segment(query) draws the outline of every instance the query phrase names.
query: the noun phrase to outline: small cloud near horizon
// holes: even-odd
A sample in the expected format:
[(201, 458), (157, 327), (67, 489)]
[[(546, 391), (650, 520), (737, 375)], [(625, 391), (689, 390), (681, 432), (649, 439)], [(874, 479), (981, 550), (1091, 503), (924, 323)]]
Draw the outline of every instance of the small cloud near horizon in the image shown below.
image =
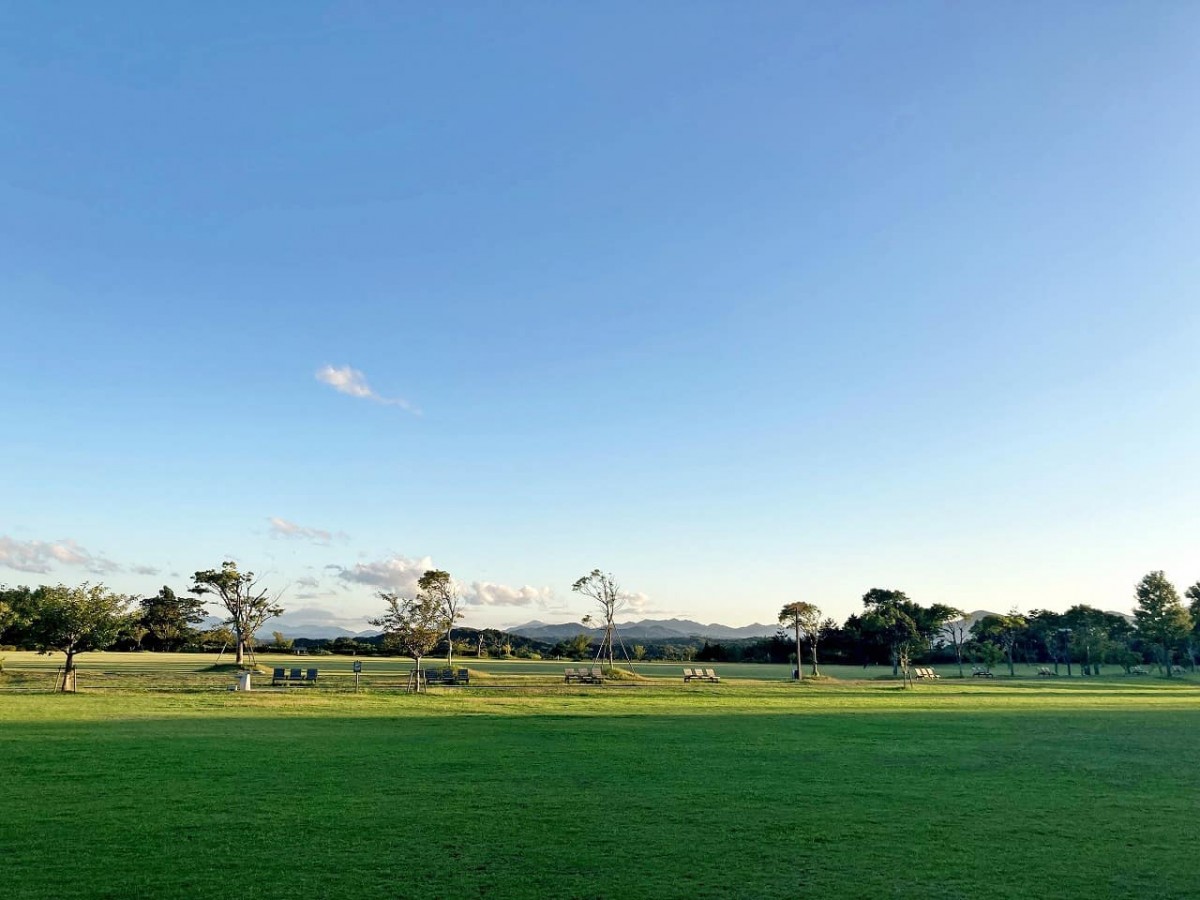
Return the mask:
[(363, 372), (348, 366), (337, 367), (327, 364), (316, 371), (315, 376), (317, 380), (331, 387), (337, 392), (361, 399), (367, 399), (382, 405), (395, 406), (415, 415), (422, 415), (421, 410), (403, 398), (389, 398), (376, 393), (369, 385)]
[(270, 529), (270, 534), (272, 538), (307, 540), (320, 545), (328, 545), (335, 539), (344, 540), (350, 537), (343, 532), (334, 533), (327, 530), (298, 524), (279, 517), (269, 517)]

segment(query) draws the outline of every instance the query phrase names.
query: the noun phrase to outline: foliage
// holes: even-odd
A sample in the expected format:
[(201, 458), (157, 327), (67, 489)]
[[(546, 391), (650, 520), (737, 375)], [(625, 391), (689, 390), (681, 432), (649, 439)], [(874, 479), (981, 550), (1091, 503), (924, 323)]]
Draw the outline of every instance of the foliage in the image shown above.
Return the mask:
[(204, 604), (199, 596), (178, 595), (168, 586), (164, 585), (157, 594), (140, 600), (140, 621), (147, 630), (153, 648), (168, 651), (180, 649), (196, 638), (197, 632), (193, 626), (204, 621)]
[[(84, 583), (78, 587), (68, 587), (61, 584), (51, 587), (41, 586), (36, 593), (32, 626), (33, 645), (42, 652), (59, 651), (66, 655), (64, 670), (69, 674), (73, 669), (75, 656), (80, 653), (104, 648), (110, 644), (129, 620), (128, 597), (110, 592), (104, 585)], [(67, 688), (67, 680), (63, 678), (63, 690)]]
[(385, 636), (385, 646), (413, 657), (417, 672), (421, 671), (421, 660), (432, 651), (440, 639), (444, 624), (444, 611), (440, 598), (430, 592), (418, 591), (414, 598), (405, 598), (391, 592), (381, 592), (377, 595), (387, 604), (387, 611), (379, 618), (370, 620), (371, 624), (382, 629)]
[(1163, 663), (1168, 678), (1172, 676), (1172, 652), (1176, 644), (1187, 636), (1193, 624), (1187, 609), (1183, 607), (1176, 589), (1168, 580), (1162, 570), (1149, 572), (1138, 584), (1135, 590), (1136, 604), (1134, 615), (1138, 632), (1144, 639), (1160, 648)]
[(461, 620), (464, 615), (462, 608), (463, 601), (457, 586), (448, 572), (441, 570), (426, 570), (418, 581), (418, 589), (432, 598), (439, 607), (448, 650), (448, 664), (452, 666), (454, 648), (453, 629), (457, 621)]
[(278, 604), (279, 595), (271, 596), (265, 588), (260, 588), (253, 572), (241, 573), (234, 561), (224, 561), (220, 570), (204, 570), (195, 572), (190, 592), (199, 596), (213, 595), (228, 614), (224, 623), (232, 628), (236, 641), (236, 663), (240, 665), (244, 662), (245, 649), (255, 633), (266, 621), (283, 613), (283, 608)]

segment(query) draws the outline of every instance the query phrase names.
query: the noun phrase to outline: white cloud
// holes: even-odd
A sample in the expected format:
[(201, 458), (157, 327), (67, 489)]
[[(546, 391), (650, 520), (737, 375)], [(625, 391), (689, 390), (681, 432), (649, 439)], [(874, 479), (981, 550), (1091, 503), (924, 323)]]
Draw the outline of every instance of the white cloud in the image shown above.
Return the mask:
[(134, 574), (150, 576), (157, 576), (160, 572), (159, 568), (145, 565), (132, 566), (131, 570)]
[(317, 544), (328, 545), (335, 539), (346, 539), (348, 536), (342, 532), (334, 533), (326, 530), (308, 526), (303, 526), (278, 517), (269, 517), (271, 537), (288, 539), (307, 540)]
[(118, 563), (90, 552), (71, 539), (62, 539), (54, 542), (32, 541), (20, 541), (8, 536), (0, 536), (0, 565), (19, 571), (34, 573), (49, 573), (55, 564), (81, 568), (95, 574), (108, 574), (122, 569)]
[(427, 556), (419, 559), (412, 559), (402, 556), (394, 556), (387, 559), (369, 563), (357, 563), (352, 567), (335, 567), (340, 578), (346, 581), (411, 595), (416, 592), (418, 580), (424, 572), (435, 568), (431, 558)]
[(310, 576), (303, 576), (295, 580), (296, 586), (312, 590), (319, 588), (319, 582), (317, 578)]
[[(366, 585), (411, 596), (418, 590), (417, 582), (424, 573), (436, 567), (431, 557), (427, 556), (415, 559), (396, 555), (383, 560), (356, 564), (351, 567), (326, 567), (335, 569), (339, 578), (347, 582)], [(475, 581), (468, 584), (458, 583), (465, 604), (472, 606), (507, 607), (537, 607), (541, 609), (562, 609), (552, 588), (538, 588), (527, 585), (517, 587), (491, 582)]]
[(464, 598), (469, 605), (488, 606), (509, 606), (526, 607), (535, 606), (544, 610), (556, 604), (553, 588), (537, 588), (527, 585), (518, 588), (496, 583), (474, 581), (463, 592)]
[(403, 398), (390, 398), (381, 396), (370, 387), (363, 373), (349, 366), (337, 367), (327, 364), (315, 372), (316, 379), (341, 393), (357, 398), (368, 399), (380, 404), (398, 407), (415, 415), (420, 415), (421, 411)]

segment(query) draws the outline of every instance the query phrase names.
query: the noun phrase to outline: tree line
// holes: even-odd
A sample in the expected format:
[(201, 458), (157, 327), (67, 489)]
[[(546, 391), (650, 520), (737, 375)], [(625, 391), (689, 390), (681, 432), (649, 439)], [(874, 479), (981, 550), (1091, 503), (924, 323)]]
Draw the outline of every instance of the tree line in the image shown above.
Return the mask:
[[(1161, 570), (1149, 573), (1135, 586), (1133, 619), (1080, 604), (1062, 612), (1038, 609), (985, 615), (970, 624), (962, 610), (943, 604), (920, 605), (900, 590), (873, 588), (862, 596), (862, 609), (839, 624), (810, 602), (792, 602), (779, 610), (780, 631), (771, 637), (727, 642), (691, 641), (623, 643), (615, 620), (627, 599), (612, 575), (596, 569), (573, 584), (573, 590), (594, 603), (602, 638), (582, 634), (551, 644), (492, 629), (455, 628), (464, 616), (464, 602), (451, 575), (440, 569), (423, 573), (412, 596), (386, 591), (377, 594), (384, 611), (370, 622), (383, 631), (376, 639), (297, 640), (294, 645), (323, 652), (404, 654), (413, 658), (419, 669), (423, 658), (442, 648), (452, 666), (455, 654), (525, 658), (600, 659), (611, 668), (620, 654), (631, 660), (792, 662), (796, 678), (820, 674), (820, 661), (867, 666), (889, 664), (895, 677), (910, 678), (914, 663), (957, 664), (962, 675), (965, 664), (1006, 665), (1012, 675), (1018, 662), (1066, 667), (1066, 673), (1099, 674), (1106, 664), (1129, 670), (1147, 663), (1159, 665), (1169, 678), (1177, 672), (1176, 660), (1195, 670), (1200, 648), (1200, 581), (1185, 589), (1183, 598)], [(117, 594), (100, 585), (0, 587), (0, 646), (63, 653), (68, 673), (78, 653), (107, 649), (171, 651), (233, 647), (236, 665), (256, 646), (285, 651), (294, 644), (277, 631), (269, 644), (255, 637), (264, 624), (283, 612), (279, 595), (262, 587), (255, 575), (226, 560), (219, 568), (197, 571), (183, 595), (166, 586), (153, 596), (140, 598)], [(200, 629), (208, 601), (218, 605), (226, 615), (216, 628)]]

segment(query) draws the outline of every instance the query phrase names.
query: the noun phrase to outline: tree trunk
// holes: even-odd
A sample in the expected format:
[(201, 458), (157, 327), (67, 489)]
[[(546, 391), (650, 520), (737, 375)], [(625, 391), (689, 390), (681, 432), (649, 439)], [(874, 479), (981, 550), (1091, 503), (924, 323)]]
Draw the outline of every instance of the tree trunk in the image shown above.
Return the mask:
[(796, 680), (803, 680), (802, 665), (802, 647), (800, 633), (799, 620), (795, 625), (796, 647), (796, 652), (797, 656), (796, 663)]
[(73, 659), (76, 652), (72, 649), (66, 650), (66, 660), (64, 668), (64, 676), (62, 686), (62, 692), (68, 692), (68, 683), (71, 683), (71, 689), (73, 693), (75, 689), (74, 666)]
[(962, 656), (961, 643), (956, 641), (955, 646), (957, 665), (958, 665), (960, 678), (965, 678)]
[(1163, 646), (1163, 656), (1167, 677), (1169, 678), (1173, 677), (1172, 674), (1171, 655), (1169, 647), (1165, 644)]
[(1013, 656), (1013, 648), (1011, 643), (1008, 648), (1008, 663), (1010, 671), (1010, 677), (1015, 677), (1014, 661)]
[(899, 673), (900, 663), (898, 650), (893, 646), (891, 654), (893, 669), (893, 677), (896, 677)]
[(239, 666), (243, 666), (245, 655), (245, 640), (240, 637), (237, 640), (235, 660), (235, 664)]
[(817, 644), (814, 642), (810, 647), (810, 651), (812, 659), (812, 669), (811, 674), (815, 677), (819, 677), (820, 675), (818, 667), (817, 648)]
[(448, 667), (453, 667), (453, 651), (452, 632), (452, 628), (449, 628), (447, 632), (447, 642), (448, 646), (447, 651), (447, 661)]

